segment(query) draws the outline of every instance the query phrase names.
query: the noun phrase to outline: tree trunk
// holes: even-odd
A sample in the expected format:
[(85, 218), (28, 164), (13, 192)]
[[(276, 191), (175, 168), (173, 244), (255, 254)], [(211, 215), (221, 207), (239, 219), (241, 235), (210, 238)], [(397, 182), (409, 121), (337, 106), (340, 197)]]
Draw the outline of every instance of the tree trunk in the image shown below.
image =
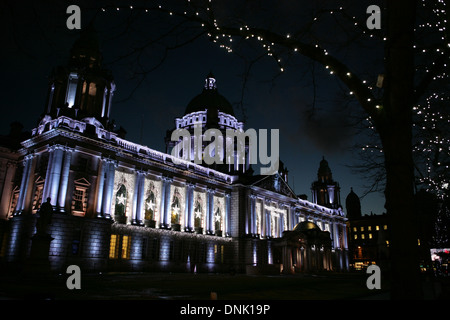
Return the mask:
[(389, 219), (390, 239), (389, 246), (391, 261), (391, 294), (393, 299), (418, 299), (422, 297), (420, 277), (418, 248), (417, 225), (414, 212), (414, 172), (412, 152), (412, 99), (414, 92), (414, 54), (413, 50), (414, 38), (414, 29), (416, 2), (411, 0), (397, 0), (395, 1), (387, 1), (387, 21), (386, 68), (383, 107), (377, 120), (377, 128), (381, 138), (385, 160), (386, 176), (385, 205)]
[(412, 129), (402, 122), (396, 124), (393, 122), (383, 130), (383, 147), (385, 154), (386, 182), (386, 188), (385, 192), (386, 202), (385, 206), (387, 211), (389, 224), (389, 245), (391, 265), (390, 275), (391, 289), (391, 294), (393, 299), (417, 299), (421, 298), (421, 290), (418, 245), (417, 223), (416, 216), (414, 212), (414, 184), (413, 167), (410, 135), (406, 134)]

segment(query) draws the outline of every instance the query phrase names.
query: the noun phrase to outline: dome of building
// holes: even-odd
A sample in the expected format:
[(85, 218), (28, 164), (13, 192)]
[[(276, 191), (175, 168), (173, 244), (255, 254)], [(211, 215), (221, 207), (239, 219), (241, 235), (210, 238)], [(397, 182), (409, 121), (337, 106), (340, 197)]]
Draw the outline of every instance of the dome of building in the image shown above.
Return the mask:
[(346, 200), (347, 217), (350, 219), (358, 218), (361, 217), (361, 206), (359, 197), (355, 193), (351, 187), (351, 192), (347, 195)]
[(186, 114), (199, 111), (204, 111), (206, 108), (207, 110), (217, 114), (220, 111), (227, 114), (234, 116), (233, 107), (225, 97), (218, 93), (215, 77), (210, 73), (205, 80), (205, 85), (203, 91), (198, 95), (191, 100), (186, 108), (185, 113)]
[(305, 221), (298, 223), (294, 228), (293, 230), (298, 231), (315, 230), (320, 230), (320, 228), (314, 223), (310, 221)]

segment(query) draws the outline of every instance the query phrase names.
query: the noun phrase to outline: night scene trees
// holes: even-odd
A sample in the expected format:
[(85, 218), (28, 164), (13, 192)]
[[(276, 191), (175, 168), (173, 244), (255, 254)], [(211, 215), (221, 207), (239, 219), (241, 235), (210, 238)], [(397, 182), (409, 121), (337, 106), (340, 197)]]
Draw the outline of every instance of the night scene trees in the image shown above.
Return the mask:
[[(415, 1), (407, 0), (385, 1), (330, 1), (289, 3), (270, 1), (241, 1), (188, 0), (153, 3), (138, 1), (114, 5), (95, 3), (82, 8), (82, 14), (88, 13), (92, 19), (112, 18), (118, 12), (128, 11), (128, 18), (120, 21), (123, 34), (137, 34), (140, 40), (132, 47), (118, 54), (111, 64), (130, 60), (137, 85), (142, 84), (146, 76), (162, 64), (169, 52), (207, 36), (213, 44), (244, 59), (246, 67), (243, 78), (244, 88), (251, 68), (262, 59), (272, 59), (276, 70), (270, 69), (266, 73), (273, 73), (274, 81), (289, 68), (299, 68), (299, 74), (305, 71), (298, 65), (311, 66), (329, 74), (330, 81), (336, 81), (367, 119), (368, 129), (376, 132), (383, 164), (385, 205), (389, 219), (391, 266), (390, 272), (393, 298), (420, 298), (422, 294), (417, 245), (418, 225), (410, 214), (415, 211), (414, 198), (417, 186), (425, 184), (442, 196), (448, 188), (449, 141), (448, 136), (448, 70), (450, 43), (448, 31), (448, 9), (445, 1)], [(370, 17), (366, 8), (375, 4), (381, 9), (379, 27), (371, 28), (366, 23)], [(140, 23), (147, 20), (155, 27), (161, 19), (165, 22), (164, 28), (146, 33)], [(147, 52), (159, 48), (160, 55), (157, 62), (149, 65), (146, 60)]]
[[(296, 55), (301, 55), (319, 64), (340, 80), (367, 115), (379, 136), (384, 157), (386, 210), (390, 219), (392, 298), (418, 298), (421, 294), (417, 246), (417, 224), (410, 216), (414, 210), (415, 164), (413, 157), (413, 117), (420, 108), (418, 103), (435, 79), (447, 69), (449, 45), (445, 1), (437, 1), (430, 4), (418, 1), (399, 1), (389, 1), (380, 4), (382, 20), (381, 29), (367, 30), (362, 21), (355, 18), (351, 11), (367, 8), (371, 3), (347, 3), (340, 5), (325, 2), (317, 5), (305, 4), (302, 8), (312, 14), (310, 19), (293, 18), (293, 21), (277, 22), (252, 17), (251, 13), (245, 11), (244, 5), (226, 9), (214, 1), (188, 1), (182, 5), (171, 7), (167, 5), (143, 9), (163, 12), (189, 22), (205, 32), (213, 42), (230, 52), (238, 51), (242, 55), (246, 55), (240, 44), (244, 41), (255, 43), (269, 56), (273, 57), (281, 72), (290, 67), (289, 61)], [(366, 72), (368, 68), (342, 56), (340, 52), (345, 45), (354, 50), (372, 48), (371, 56), (378, 62), (377, 69), (373, 68), (367, 79), (360, 71)], [(421, 20), (438, 26), (438, 32), (428, 30), (432, 36), (426, 38), (429, 50), (418, 51), (418, 41), (424, 41), (419, 25)], [(340, 39), (329, 39), (326, 34), (331, 27), (343, 29)], [(271, 5), (264, 2), (266, 15)], [(237, 17), (236, 12), (245, 13)]]

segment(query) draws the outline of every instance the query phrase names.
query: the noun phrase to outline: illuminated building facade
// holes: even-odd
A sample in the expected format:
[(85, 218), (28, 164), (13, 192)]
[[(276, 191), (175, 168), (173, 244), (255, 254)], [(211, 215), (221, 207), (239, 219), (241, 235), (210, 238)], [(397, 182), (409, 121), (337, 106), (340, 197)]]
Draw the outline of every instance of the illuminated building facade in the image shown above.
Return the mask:
[[(301, 199), (293, 193), (287, 182), (287, 170), (282, 166), (278, 174), (263, 176), (253, 175), (249, 166), (245, 164), (228, 167), (210, 167), (175, 158), (171, 154), (157, 151), (125, 139), (122, 130), (115, 130), (109, 117), (115, 86), (111, 73), (102, 68), (101, 56), (95, 36), (87, 31), (73, 46), (68, 66), (56, 68), (52, 74), (46, 107), (38, 125), (16, 150), (7, 152), (15, 155), (12, 160), (6, 160), (14, 170), (4, 172), (1, 215), (2, 221), (1, 259), (9, 266), (20, 266), (28, 257), (40, 206), (49, 197), (54, 210), (49, 232), (53, 238), (50, 244), (49, 257), (52, 270), (62, 270), (72, 263), (78, 265), (85, 271), (112, 271), (249, 272), (283, 271), (288, 273), (315, 269), (346, 270), (348, 266), (345, 218), (341, 207), (335, 206), (337, 199), (323, 205)], [(243, 129), (243, 123), (237, 120), (229, 103), (218, 94), (215, 78), (211, 75), (206, 78), (204, 92), (192, 100), (183, 117), (175, 120), (175, 127), (188, 127), (192, 119), (199, 119), (208, 127)], [(291, 236), (287, 242), (285, 236), (291, 229), (303, 238), (296, 243)], [(321, 236), (322, 241), (316, 242), (317, 231)], [(308, 263), (313, 255), (318, 263)]]

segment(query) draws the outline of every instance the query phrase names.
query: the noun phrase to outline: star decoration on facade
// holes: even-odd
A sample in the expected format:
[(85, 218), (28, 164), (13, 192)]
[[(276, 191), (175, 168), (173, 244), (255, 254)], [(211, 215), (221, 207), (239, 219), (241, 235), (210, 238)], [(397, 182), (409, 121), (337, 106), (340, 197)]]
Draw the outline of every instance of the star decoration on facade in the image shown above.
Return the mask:
[(155, 205), (156, 204), (152, 201), (148, 201), (147, 203), (146, 201), (146, 206), (147, 210), (151, 210), (154, 211)]
[(121, 195), (117, 197), (118, 204), (122, 204), (125, 205), (126, 196), (125, 198), (123, 194), (121, 194)]

